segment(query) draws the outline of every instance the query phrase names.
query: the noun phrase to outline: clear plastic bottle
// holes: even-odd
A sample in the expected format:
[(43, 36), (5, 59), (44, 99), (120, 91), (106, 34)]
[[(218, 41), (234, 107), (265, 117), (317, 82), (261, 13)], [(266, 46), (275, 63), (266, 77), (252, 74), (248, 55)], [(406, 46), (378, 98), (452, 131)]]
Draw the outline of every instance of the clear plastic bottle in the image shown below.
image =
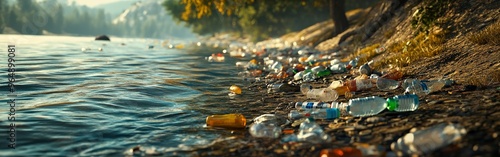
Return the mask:
[(282, 92), (285, 87), (283, 86), (287, 86), (283, 83), (277, 83), (275, 84), (268, 84), (268, 93), (273, 93)]
[(399, 151), (409, 155), (414, 154), (422, 155), (433, 151), (443, 147), (461, 139), (465, 135), (467, 131), (460, 124), (448, 123), (442, 123), (423, 130), (419, 130), (415, 132), (406, 134), (406, 135), (400, 138), (395, 142), (391, 144), (391, 149), (394, 151)]
[(332, 64), (329, 69), (330, 69), (332, 73), (337, 74), (343, 73), (347, 72), (346, 65), (342, 63), (338, 63), (336, 64)]
[(306, 96), (308, 99), (312, 99), (317, 100), (324, 101), (326, 102), (333, 101), (337, 100), (339, 95), (338, 94), (336, 91), (328, 88), (321, 88), (317, 89), (309, 89), (311, 90), (307, 91)]
[(398, 88), (399, 86), (399, 82), (395, 80), (387, 79), (379, 77), (380, 78), (375, 78), (376, 82), (376, 85), (379, 90), (385, 90), (385, 91), (389, 90), (393, 90)]
[(315, 122), (313, 118), (307, 118), (307, 120), (306, 120), (300, 124), (299, 131), (297, 137), (299, 141), (304, 141), (314, 143), (321, 143), (330, 140), (330, 137), (326, 134), (324, 132), (322, 128), (317, 124)]
[(254, 123), (250, 126), (249, 131), (249, 132), (253, 137), (262, 138), (278, 138), (281, 134), (281, 128), (278, 124), (276, 116), (273, 114), (264, 114), (254, 119)]
[(298, 109), (316, 109), (329, 108), (331, 107), (331, 103), (319, 102), (296, 102), (295, 104), (295, 108)]
[(359, 117), (370, 116), (375, 115), (383, 111), (387, 106), (386, 100), (380, 97), (376, 96), (371, 96), (373, 97), (358, 98), (349, 100), (347, 110), (349, 114), (355, 117)]
[(429, 81), (420, 81), (415, 79), (411, 81), (411, 84), (409, 83), (410, 81), (406, 81), (406, 79), (403, 84), (407, 84), (405, 85), (409, 87), (404, 88), (406, 89), (405, 93), (408, 93), (420, 95), (426, 95), (433, 92), (437, 91), (443, 88), (446, 84), (447, 83), (443, 80)]
[(417, 95), (411, 94), (407, 94), (405, 95), (400, 95), (392, 97), (387, 99), (387, 109), (391, 111), (403, 112), (410, 111), (415, 111), (419, 106), (419, 99)]

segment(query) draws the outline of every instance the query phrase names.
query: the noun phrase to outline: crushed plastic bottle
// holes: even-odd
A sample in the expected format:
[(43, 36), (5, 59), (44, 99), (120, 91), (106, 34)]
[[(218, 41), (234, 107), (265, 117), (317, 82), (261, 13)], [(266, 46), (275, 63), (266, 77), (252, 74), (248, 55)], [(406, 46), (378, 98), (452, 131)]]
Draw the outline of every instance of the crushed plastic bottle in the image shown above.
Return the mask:
[(405, 80), (403, 83), (404, 86), (407, 86), (405, 92), (406, 93), (408, 93), (420, 95), (426, 95), (439, 90), (443, 88), (446, 84), (444, 80), (430, 81), (422, 81), (414, 79), (410, 79), (412, 80)]
[(404, 95), (398, 95), (387, 99), (387, 109), (391, 111), (403, 112), (410, 111), (415, 111), (419, 106), (419, 99), (417, 95), (411, 94), (408, 94)]
[(246, 118), (241, 114), (226, 114), (224, 115), (212, 115), (207, 117), (206, 120), (206, 125), (212, 127), (234, 128), (245, 128), (246, 124)]
[(466, 129), (459, 124), (451, 123), (442, 123), (423, 130), (419, 130), (415, 132), (407, 134), (391, 144), (391, 149), (394, 151), (398, 151), (408, 155), (416, 154), (418, 155), (422, 155), (426, 154), (460, 140), (466, 133)]
[(281, 134), (281, 128), (278, 124), (276, 116), (273, 114), (264, 114), (254, 119), (254, 123), (250, 126), (249, 130), (250, 134), (254, 137), (261, 138), (278, 138)]
[(299, 90), (299, 87), (284, 83), (276, 83), (274, 84), (269, 84), (268, 87), (268, 93), (287, 92), (294, 92)]
[(338, 93), (334, 90), (328, 88), (310, 89), (308, 91), (307, 88), (301, 88), (301, 91), (303, 91), (307, 90), (306, 94), (306, 96), (308, 99), (312, 99), (317, 100), (328, 102), (330, 101), (334, 101), (338, 99)]
[(300, 124), (299, 131), (297, 137), (299, 141), (305, 141), (313, 143), (322, 143), (330, 140), (331, 139), (329, 135), (327, 135), (319, 125), (315, 123), (315, 122), (313, 118), (307, 118), (305, 121)]
[(369, 66), (373, 64), (373, 60), (371, 60), (371, 61), (360, 66), (359, 71), (360, 74), (371, 75), (372, 71), (371, 67)]
[(362, 117), (375, 115), (383, 111), (387, 106), (386, 100), (380, 97), (376, 96), (371, 96), (373, 97), (358, 98), (349, 100), (347, 109), (349, 114), (355, 117)]
[(377, 78), (373, 79), (376, 80), (376, 85), (379, 90), (384, 90), (384, 91), (397, 89), (399, 86), (399, 82), (391, 79), (387, 79), (383, 78), (379, 77), (381, 78)]

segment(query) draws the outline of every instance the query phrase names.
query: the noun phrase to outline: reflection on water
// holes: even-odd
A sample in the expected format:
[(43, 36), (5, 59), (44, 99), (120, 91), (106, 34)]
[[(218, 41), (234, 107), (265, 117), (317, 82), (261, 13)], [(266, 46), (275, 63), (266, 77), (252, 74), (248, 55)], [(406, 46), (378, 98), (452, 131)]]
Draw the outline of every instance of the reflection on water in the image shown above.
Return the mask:
[[(168, 151), (177, 150), (190, 150), (210, 143), (224, 131), (203, 128), (206, 116), (217, 113), (239, 112), (238, 106), (233, 106), (227, 95), (229, 85), (241, 83), (236, 75), (237, 70), (234, 66), (235, 60), (228, 59), (223, 63), (210, 63), (202, 59), (213, 52), (208, 51), (199, 53), (186, 52), (189, 46), (181, 50), (161, 48), (161, 45), (155, 45), (154, 50), (147, 47), (156, 44), (148, 40), (114, 39), (110, 42), (93, 41), (93, 37), (67, 37), (0, 35), (4, 39), (18, 39), (16, 56), (17, 122), (17, 146), (15, 150), (0, 147), (0, 156), (52, 156), (89, 155), (112, 156), (120, 155), (137, 145), (150, 146)], [(0, 95), (2, 105), (7, 103), (7, 88)], [(11, 123), (6, 118), (0, 118), (0, 126), (7, 126)], [(9, 108), (2, 106), (0, 112), (5, 117)], [(2, 131), (0, 137), (6, 144), (7, 133)], [(7, 75), (2, 75), (2, 85), (7, 85)], [(6, 55), (2, 55), (1, 61), (6, 62)], [(2, 38), (1, 43), (6, 47), (7, 43)], [(82, 48), (88, 48), (82, 52)], [(99, 52), (100, 47), (103, 51)]]

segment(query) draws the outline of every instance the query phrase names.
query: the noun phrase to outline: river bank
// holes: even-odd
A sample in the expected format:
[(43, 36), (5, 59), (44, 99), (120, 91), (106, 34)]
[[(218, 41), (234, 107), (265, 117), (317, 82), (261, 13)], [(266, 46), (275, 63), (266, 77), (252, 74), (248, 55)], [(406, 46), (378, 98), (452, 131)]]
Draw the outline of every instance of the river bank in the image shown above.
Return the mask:
[[(207, 145), (192, 148), (180, 153), (186, 153), (193, 156), (319, 156), (321, 149), (346, 147), (362, 143), (382, 147), (382, 151), (390, 155), (401, 155), (391, 149), (391, 144), (408, 133), (430, 127), (440, 123), (458, 123), (468, 132), (458, 141), (432, 152), (429, 152), (423, 156), (498, 156), (500, 148), (500, 124), (497, 120), (500, 116), (500, 46), (494, 36), (499, 34), (500, 1), (484, 0), (471, 2), (463, 1), (430, 4), (426, 1), (406, 0), (394, 0), (379, 4), (370, 9), (345, 32), (334, 38), (320, 42), (321, 35), (329, 31), (317, 26), (319, 30), (310, 29), (281, 38), (261, 42), (256, 45), (264, 45), (277, 41), (291, 45), (295, 42), (304, 46), (312, 46), (323, 54), (339, 54), (337, 58), (345, 62), (360, 56), (360, 65), (370, 60), (375, 60), (375, 69), (381, 71), (395, 67), (399, 68), (404, 74), (400, 81), (407, 78), (428, 79), (448, 78), (457, 81), (451, 86), (419, 98), (420, 105), (418, 109), (412, 112), (396, 113), (385, 111), (380, 114), (364, 118), (357, 118), (349, 116), (327, 121), (315, 121), (332, 139), (324, 143), (316, 144), (309, 142), (280, 142), (285, 133), (275, 139), (253, 138), (248, 131), (252, 119), (263, 114), (274, 114), (278, 117), (282, 129), (291, 129), (294, 133), (298, 133), (299, 127), (286, 122), (288, 113), (295, 108), (289, 103), (307, 101), (306, 96), (297, 91), (271, 94), (267, 93), (267, 82), (249, 84), (242, 81), (241, 85), (243, 94), (228, 102), (232, 106), (219, 113), (242, 113), (248, 121), (246, 129), (215, 129), (224, 136)], [(356, 77), (357, 66), (351, 72), (331, 75), (311, 82), (314, 88), (327, 87), (334, 80), (348, 80)], [(400, 88), (390, 91), (382, 91), (375, 89), (357, 92), (350, 99), (372, 96), (379, 96), (385, 98), (403, 94), (404, 89)], [(420, 20), (430, 14), (439, 14), (431, 25), (424, 23)], [(430, 5), (443, 9), (435, 12), (423, 9)], [(342, 96), (337, 101), (347, 103), (348, 99)], [(375, 50), (381, 46), (387, 50), (380, 53)], [(291, 77), (278, 82), (289, 82)], [(140, 152), (144, 150), (137, 146), (136, 151)], [(418, 30), (424, 26), (426, 30)]]

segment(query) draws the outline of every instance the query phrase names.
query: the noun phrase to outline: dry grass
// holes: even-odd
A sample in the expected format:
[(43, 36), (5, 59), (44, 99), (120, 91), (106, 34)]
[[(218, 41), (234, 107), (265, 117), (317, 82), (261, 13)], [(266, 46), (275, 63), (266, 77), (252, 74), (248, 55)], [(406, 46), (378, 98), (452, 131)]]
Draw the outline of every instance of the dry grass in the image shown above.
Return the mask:
[(380, 44), (375, 44), (371, 45), (359, 50), (356, 52), (341, 60), (345, 62), (346, 62), (351, 60), (355, 58), (355, 57), (359, 57), (358, 65), (361, 65), (369, 61), (377, 55), (376, 50), (376, 49), (380, 47)]
[(493, 24), (492, 24), (486, 28), (481, 31), (477, 33), (475, 33), (469, 36), (468, 38), (473, 42), (481, 45), (486, 44), (500, 46), (500, 20)]
[(390, 45), (387, 49), (387, 56), (379, 61), (374, 63), (374, 68), (381, 68), (385, 66), (398, 67), (404, 67), (409, 65), (415, 61), (419, 60), (426, 57), (431, 57), (437, 55), (445, 49), (441, 46), (445, 41), (445, 35), (444, 31), (440, 30), (436, 30), (429, 33), (421, 32), (415, 37), (407, 41), (397, 43)]
[(465, 81), (460, 84), (464, 84), (469, 85), (474, 85), (480, 87), (488, 87), (492, 85), (493, 83), (497, 83), (500, 82), (500, 69), (496, 69), (489, 73), (481, 75), (473, 75), (469, 78), (462, 81)]

